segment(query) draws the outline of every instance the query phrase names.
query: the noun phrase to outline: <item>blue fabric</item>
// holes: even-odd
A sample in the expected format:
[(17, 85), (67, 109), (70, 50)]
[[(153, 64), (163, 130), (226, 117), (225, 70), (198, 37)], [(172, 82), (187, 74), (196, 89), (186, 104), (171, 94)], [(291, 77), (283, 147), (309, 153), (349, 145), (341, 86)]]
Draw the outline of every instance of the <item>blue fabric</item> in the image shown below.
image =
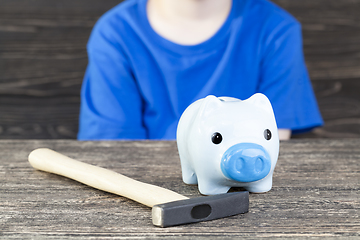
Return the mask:
[(323, 124), (317, 105), (303, 58), (301, 28), (300, 24), (289, 14), (275, 5), (265, 0), (234, 0), (232, 9), (225, 23), (213, 37), (198, 45), (186, 46), (173, 43), (159, 36), (151, 27), (146, 16), (146, 0), (127, 0), (106, 13), (95, 25), (87, 46), (89, 61), (84, 79), (81, 96), (80, 125), (78, 139), (175, 139), (177, 123), (184, 109), (193, 102), (210, 94), (217, 96), (227, 96), (245, 99), (258, 92), (265, 94), (273, 105), (278, 127), (291, 129), (295, 132), (313, 128)]

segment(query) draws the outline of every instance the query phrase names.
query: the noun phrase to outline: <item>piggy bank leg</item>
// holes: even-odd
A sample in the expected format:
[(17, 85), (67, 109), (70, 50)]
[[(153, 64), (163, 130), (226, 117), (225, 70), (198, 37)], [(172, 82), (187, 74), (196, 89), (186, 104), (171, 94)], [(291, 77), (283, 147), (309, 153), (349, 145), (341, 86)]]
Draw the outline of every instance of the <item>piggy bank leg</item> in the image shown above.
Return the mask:
[(198, 188), (201, 194), (206, 195), (214, 195), (226, 193), (229, 191), (230, 187), (228, 186), (221, 185), (212, 181), (207, 179), (199, 178)]
[(272, 176), (271, 176), (266, 179), (264, 179), (258, 182), (256, 182), (244, 188), (250, 192), (255, 193), (264, 193), (270, 191), (272, 187)]
[(184, 163), (181, 164), (182, 172), (182, 176), (184, 183), (193, 185), (198, 183), (197, 177), (195, 172), (194, 171), (188, 164)]

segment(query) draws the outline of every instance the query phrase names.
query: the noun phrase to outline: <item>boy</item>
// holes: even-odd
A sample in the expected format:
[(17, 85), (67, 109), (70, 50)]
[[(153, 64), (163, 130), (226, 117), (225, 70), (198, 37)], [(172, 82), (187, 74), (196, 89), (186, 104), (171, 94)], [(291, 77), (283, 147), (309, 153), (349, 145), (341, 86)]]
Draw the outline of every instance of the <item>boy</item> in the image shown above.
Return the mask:
[(300, 24), (290, 15), (275, 5), (265, 0), (127, 0), (104, 15), (95, 26), (88, 44), (89, 64), (84, 78), (78, 139), (175, 139), (176, 127), (182, 112), (193, 102), (208, 95), (235, 97), (241, 99), (246, 99), (257, 92), (264, 93), (272, 103), (277, 121), (280, 139), (289, 139), (292, 132), (305, 131), (323, 124), (312, 89), (303, 58)]

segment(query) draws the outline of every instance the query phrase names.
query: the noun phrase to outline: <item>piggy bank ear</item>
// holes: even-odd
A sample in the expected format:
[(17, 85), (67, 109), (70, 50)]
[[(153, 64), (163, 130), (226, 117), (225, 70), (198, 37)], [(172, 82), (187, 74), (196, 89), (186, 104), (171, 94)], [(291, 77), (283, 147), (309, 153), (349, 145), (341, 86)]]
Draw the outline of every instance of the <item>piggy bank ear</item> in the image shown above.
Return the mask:
[(243, 100), (254, 105), (272, 114), (273, 114), (273, 109), (269, 99), (263, 94), (261, 93), (256, 93), (246, 100)]
[(197, 117), (205, 117), (211, 114), (212, 112), (220, 107), (222, 103), (222, 100), (212, 95), (210, 95), (208, 96), (202, 100), (202, 103), (199, 109)]

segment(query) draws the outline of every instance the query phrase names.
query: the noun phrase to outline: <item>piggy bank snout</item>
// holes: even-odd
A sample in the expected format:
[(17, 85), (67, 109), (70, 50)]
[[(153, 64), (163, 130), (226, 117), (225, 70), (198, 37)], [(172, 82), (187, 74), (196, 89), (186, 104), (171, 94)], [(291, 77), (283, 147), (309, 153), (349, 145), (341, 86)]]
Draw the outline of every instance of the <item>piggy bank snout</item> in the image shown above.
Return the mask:
[(257, 144), (251, 143), (239, 143), (229, 148), (223, 155), (221, 161), (221, 169), (224, 175), (229, 179), (241, 182), (251, 182), (256, 181), (262, 179), (268, 175), (270, 171), (271, 167), (271, 159), (267, 151), (261, 146)]

